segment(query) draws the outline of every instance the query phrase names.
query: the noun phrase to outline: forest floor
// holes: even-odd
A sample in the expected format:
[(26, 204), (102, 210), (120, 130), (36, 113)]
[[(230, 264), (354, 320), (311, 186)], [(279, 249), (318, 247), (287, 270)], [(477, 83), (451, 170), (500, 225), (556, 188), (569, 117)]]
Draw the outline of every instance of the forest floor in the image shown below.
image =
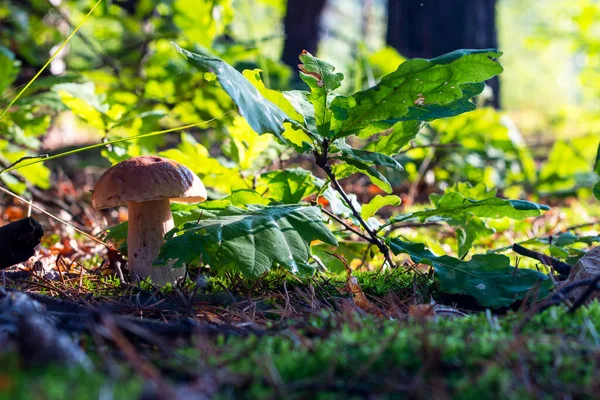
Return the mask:
[[(278, 269), (252, 282), (232, 273), (217, 278), (202, 270), (184, 284), (159, 289), (146, 282), (131, 284), (118, 279), (118, 254), (49, 219), (43, 220), (46, 231), (42, 247), (29, 261), (4, 271), (2, 278), (5, 289), (0, 291), (0, 399), (96, 399), (311, 398), (595, 398), (600, 388), (596, 375), (600, 364), (600, 303), (596, 301), (570, 312), (567, 304), (525, 303), (492, 312), (476, 306), (471, 298), (439, 294), (431, 274), (413, 268), (345, 274), (319, 273), (309, 279), (300, 279)], [(106, 225), (107, 221), (98, 221), (80, 199), (85, 182), (74, 183), (64, 178), (51, 194), (38, 193), (47, 208), (84, 229)], [(6, 221), (22, 218), (28, 210), (17, 201), (2, 210)], [(124, 218), (116, 212), (112, 214), (110, 224)]]

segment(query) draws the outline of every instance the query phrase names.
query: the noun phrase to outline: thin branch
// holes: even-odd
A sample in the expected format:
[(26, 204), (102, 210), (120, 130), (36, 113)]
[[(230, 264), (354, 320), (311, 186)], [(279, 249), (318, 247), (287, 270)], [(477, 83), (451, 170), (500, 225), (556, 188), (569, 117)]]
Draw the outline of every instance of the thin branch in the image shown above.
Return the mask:
[(365, 235), (356, 229), (339, 217), (328, 210), (324, 208), (320, 209), (330, 217), (335, 220), (349, 230), (363, 239), (370, 242), (371, 238)]
[[(115, 64), (113, 60), (105, 54), (103, 52), (98, 46), (98, 45), (91, 40), (82, 32), (80, 32), (79, 37), (88, 47), (92, 49), (95, 54), (98, 55), (102, 62), (103, 62), (111, 68), (116, 76), (120, 76), (120, 71), (119, 67)], [(52, 2), (48, 2), (57, 13), (64, 22), (72, 29), (76, 28), (67, 15), (63, 11), (60, 7), (55, 6)]]
[(572, 266), (557, 259), (535, 251), (526, 248), (516, 243), (515, 243), (512, 248), (515, 252), (523, 256), (534, 259), (539, 261), (545, 265), (550, 266), (556, 270), (559, 274), (564, 275), (568, 275), (572, 267)]
[(24, 156), (20, 158), (11, 164), (4, 168), (0, 170), (0, 174), (10, 169), (11, 169), (18, 164), (26, 160), (35, 159), (45, 159), (49, 157), (49, 155), (47, 154), (42, 154), (40, 155), (36, 155)]
[(322, 146), (323, 151), (321, 154), (314, 152), (316, 163), (328, 176), (334, 189), (338, 192), (351, 211), (354, 216), (359, 222), (364, 230), (369, 235), (368, 242), (377, 246), (383, 255), (390, 268), (393, 268), (394, 264), (391, 258), (388, 246), (384, 242), (377, 234), (377, 232), (371, 229), (355, 207), (339, 183), (329, 164), (328, 153), (329, 143), (328, 139), (324, 139)]

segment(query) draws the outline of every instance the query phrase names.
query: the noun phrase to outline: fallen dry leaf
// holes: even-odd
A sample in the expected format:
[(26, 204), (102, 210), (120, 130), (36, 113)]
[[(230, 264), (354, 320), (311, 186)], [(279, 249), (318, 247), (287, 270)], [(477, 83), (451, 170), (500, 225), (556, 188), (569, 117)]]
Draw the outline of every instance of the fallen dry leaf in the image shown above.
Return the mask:
[(380, 317), (385, 317), (385, 315), (381, 309), (374, 304), (368, 300), (361, 288), (356, 277), (352, 276), (352, 270), (349, 266), (347, 260), (343, 256), (336, 254), (333, 255), (345, 264), (347, 273), (347, 281), (346, 290), (352, 294), (352, 299), (355, 305), (364, 311), (371, 314), (376, 315)]
[[(567, 279), (564, 281), (563, 286), (600, 275), (600, 247), (596, 247), (585, 254), (576, 264), (571, 270)], [(570, 298), (575, 299), (579, 298), (586, 290), (588, 286), (584, 286), (573, 290), (568, 294)], [(596, 298), (600, 298), (600, 294), (596, 292), (589, 297), (586, 303)]]

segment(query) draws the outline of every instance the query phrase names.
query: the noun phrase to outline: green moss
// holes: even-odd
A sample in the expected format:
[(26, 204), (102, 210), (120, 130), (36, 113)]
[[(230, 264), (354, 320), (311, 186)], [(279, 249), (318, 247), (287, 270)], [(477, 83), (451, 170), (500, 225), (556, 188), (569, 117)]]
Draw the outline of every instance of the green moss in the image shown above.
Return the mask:
[[(598, 334), (600, 327), (600, 303), (596, 302), (572, 314), (557, 306), (527, 320), (526, 313), (511, 312), (501, 317), (483, 313), (452, 319), (439, 317), (436, 321), (420, 321), (412, 319), (387, 320), (352, 312), (348, 313), (324, 312), (288, 322), (290, 328), (270, 331), (262, 336), (238, 336), (200, 337), (198, 346), (173, 347), (173, 358), (147, 348), (143, 350), (146, 358), (168, 373), (174, 384), (183, 384), (177, 371), (219, 371), (243, 378), (230, 380), (219, 388), (219, 398), (362, 398), (369, 395), (378, 398), (419, 397), (450, 397), (464, 399), (499, 398), (555, 398), (570, 394), (578, 398), (593, 398), (597, 390), (596, 376), (600, 361), (600, 345)], [(13, 358), (0, 359), (0, 386), (3, 398), (97, 398), (100, 392), (113, 384), (116, 398), (135, 398), (141, 390), (141, 379), (131, 374), (131, 368), (121, 363), (121, 380), (112, 381), (103, 374), (98, 362), (96, 372), (89, 373), (68, 368), (21, 370)], [(396, 278), (394, 283), (366, 274), (359, 274), (359, 279), (366, 291), (413, 289), (411, 279)], [(391, 274), (386, 277), (393, 282)]]
[(118, 380), (110, 378), (101, 370), (87, 371), (79, 367), (65, 366), (52, 366), (44, 368), (37, 368), (23, 369), (19, 367), (19, 363), (14, 356), (5, 354), (0, 357), (0, 399), (15, 400), (43, 399), (48, 400), (76, 399), (81, 400), (95, 400), (101, 397), (101, 392), (113, 399), (135, 399), (142, 393), (142, 381), (123, 368)]

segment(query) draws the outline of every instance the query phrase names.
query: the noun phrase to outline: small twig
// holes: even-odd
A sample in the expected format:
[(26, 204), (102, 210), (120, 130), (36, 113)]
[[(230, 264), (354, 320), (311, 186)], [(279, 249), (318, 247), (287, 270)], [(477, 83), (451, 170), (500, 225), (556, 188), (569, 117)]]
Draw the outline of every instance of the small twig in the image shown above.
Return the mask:
[(155, 384), (157, 391), (166, 398), (176, 398), (177, 395), (173, 388), (163, 379), (158, 369), (140, 356), (137, 349), (132, 344), (123, 334), (118, 328), (113, 318), (109, 316), (105, 316), (102, 320), (102, 323), (109, 332), (112, 339), (122, 351), (124, 355), (133, 366), (139, 375), (151, 381)]
[[(112, 58), (108, 57), (99, 47), (82, 32), (80, 32), (79, 37), (87, 46), (89, 48), (93, 49), (93, 52), (100, 57), (101, 61), (103, 62), (111, 68), (117, 77), (120, 76), (120, 70), (118, 66), (113, 62)], [(61, 7), (55, 6), (52, 2), (48, 2), (51, 6), (57, 13), (63, 21), (67, 23), (71, 29), (75, 29), (75, 25), (71, 21), (67, 15), (59, 8)]]
[(0, 170), (0, 174), (1, 174), (7, 170), (11, 169), (15, 166), (24, 161), (32, 159), (44, 159), (49, 157), (49, 155), (47, 154), (42, 154), (38, 155), (34, 155), (24, 156), (20, 158), (11, 164), (4, 168)]
[(366, 222), (362, 217), (337, 180), (328, 162), (327, 154), (328, 146), (328, 142), (326, 138), (323, 144), (324, 150), (323, 154), (314, 154), (317, 160), (317, 164), (328, 176), (334, 189), (339, 193), (342, 198), (346, 203), (354, 216), (359, 222), (364, 230), (368, 233), (369, 237), (367, 241), (378, 247), (391, 268), (393, 268), (394, 264), (391, 258), (388, 246), (381, 239), (374, 230), (370, 229)]
[(360, 237), (365, 240), (370, 242), (372, 238), (370, 238), (359, 231), (357, 230), (349, 224), (328, 210), (324, 208), (320, 209), (330, 217), (335, 220), (342, 225), (347, 229)]
[(35, 205), (31, 202), (7, 189), (0, 187), (0, 191), (1, 191), (13, 197), (18, 199), (26, 204), (39, 211), (56, 220), (64, 225), (69, 227), (73, 229), (77, 232), (81, 234), (98, 243), (108, 246), (108, 245), (99, 239), (92, 235), (82, 230), (77, 228), (71, 224), (56, 216), (47, 211), (40, 207)]
[(535, 259), (539, 261), (545, 265), (550, 266), (556, 270), (559, 274), (564, 275), (568, 275), (572, 267), (572, 266), (557, 259), (535, 251), (526, 248), (516, 243), (515, 243), (512, 248), (515, 252), (523, 256), (530, 258)]

